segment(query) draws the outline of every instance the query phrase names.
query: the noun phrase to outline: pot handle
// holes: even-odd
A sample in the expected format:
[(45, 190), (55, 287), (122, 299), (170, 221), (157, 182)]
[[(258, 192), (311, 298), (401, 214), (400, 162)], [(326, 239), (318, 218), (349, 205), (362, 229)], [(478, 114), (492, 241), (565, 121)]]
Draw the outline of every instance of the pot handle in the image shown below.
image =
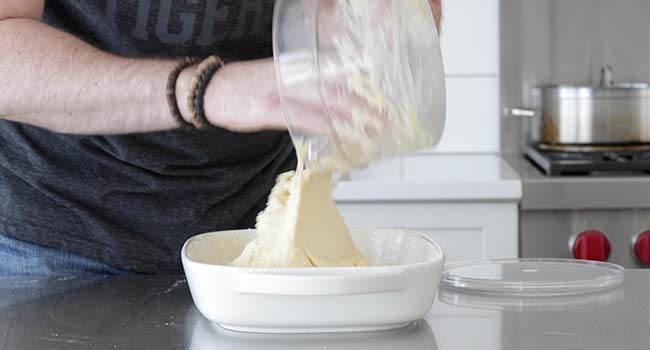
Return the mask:
[(514, 107), (507, 107), (503, 109), (503, 115), (507, 117), (531, 118), (540, 118), (541, 114), (540, 110), (528, 108)]
[(235, 291), (241, 294), (274, 295), (289, 296), (319, 296), (352, 295), (403, 291), (405, 284), (405, 278), (403, 269), (384, 271), (363, 274), (356, 273), (349, 275), (338, 273), (330, 275), (321, 275), (258, 273), (254, 272), (248, 273), (242, 273), (237, 277)]

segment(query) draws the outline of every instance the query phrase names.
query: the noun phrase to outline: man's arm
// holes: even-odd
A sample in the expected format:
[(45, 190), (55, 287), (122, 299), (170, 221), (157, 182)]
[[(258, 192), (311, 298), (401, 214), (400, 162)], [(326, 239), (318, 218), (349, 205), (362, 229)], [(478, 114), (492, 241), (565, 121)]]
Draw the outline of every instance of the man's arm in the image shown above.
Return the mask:
[[(120, 57), (104, 52), (68, 34), (41, 23), (44, 0), (0, 0), (0, 118), (36, 125), (58, 132), (80, 134), (116, 134), (157, 131), (174, 128), (176, 123), (168, 110), (165, 91), (168, 75), (176, 62), (171, 60), (134, 59)], [(234, 131), (244, 132), (286, 128), (280, 107), (272, 59), (229, 64), (215, 75), (206, 89), (205, 102), (206, 117), (214, 125)], [(177, 101), (184, 119), (189, 120), (186, 102), (193, 73), (193, 66), (180, 73), (176, 88)]]
[(108, 134), (153, 131), (173, 128), (175, 124), (167, 109), (165, 86), (168, 73), (174, 67), (174, 62), (161, 60), (137, 60), (118, 57), (103, 52), (70, 35), (40, 23), (43, 9), (43, 0), (3, 0), (0, 5), (0, 117), (43, 127), (59, 132), (85, 134)]
[[(0, 0), (0, 118), (41, 126), (53, 131), (80, 134), (116, 134), (155, 131), (170, 129), (176, 125), (168, 110), (165, 92), (167, 77), (176, 62), (168, 60), (152, 60), (123, 58), (103, 52), (70, 35), (40, 23), (45, 0)], [(214, 125), (234, 131), (244, 132), (286, 128), (276, 84), (272, 59), (229, 64), (217, 73), (206, 89), (205, 106), (206, 117)], [(326, 120), (312, 101), (305, 101), (295, 126), (300, 129), (321, 132), (329, 130)], [(178, 104), (185, 119), (189, 119), (186, 102), (193, 70), (189, 67), (179, 77), (176, 89)], [(439, 20), (440, 15), (440, 0), (430, 0)]]

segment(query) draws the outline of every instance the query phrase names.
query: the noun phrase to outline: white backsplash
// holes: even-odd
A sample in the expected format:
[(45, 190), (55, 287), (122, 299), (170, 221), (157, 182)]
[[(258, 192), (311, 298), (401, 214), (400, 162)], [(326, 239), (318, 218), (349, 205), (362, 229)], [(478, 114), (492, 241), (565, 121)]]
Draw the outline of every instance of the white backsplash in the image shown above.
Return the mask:
[(500, 124), (499, 101), (499, 0), (445, 0), (443, 4), (443, 20), (441, 41), (447, 79), (447, 126), (441, 143), (431, 151), (438, 153), (499, 153), (499, 135)]

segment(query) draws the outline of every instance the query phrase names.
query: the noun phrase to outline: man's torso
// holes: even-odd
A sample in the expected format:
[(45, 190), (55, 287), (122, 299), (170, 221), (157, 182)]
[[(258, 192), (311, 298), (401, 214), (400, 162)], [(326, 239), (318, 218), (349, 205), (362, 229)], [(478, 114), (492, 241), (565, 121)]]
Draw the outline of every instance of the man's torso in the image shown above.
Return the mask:
[[(264, 207), (265, 200), (277, 174), (294, 166), (295, 160), (287, 133), (273, 132), (238, 134), (216, 128), (206, 131), (177, 130), (157, 133), (103, 137), (59, 135), (37, 128), (9, 122), (0, 122), (0, 233), (37, 244), (68, 250), (121, 268), (144, 272), (178, 271), (178, 255), (182, 242), (191, 235), (204, 231), (252, 226), (257, 213)], [(216, 53), (232, 60), (252, 59), (271, 56), (271, 26), (273, 1), (269, 0), (126, 0), (84, 1), (46, 0), (45, 22), (75, 35), (99, 48), (122, 56), (149, 57), (205, 56)]]

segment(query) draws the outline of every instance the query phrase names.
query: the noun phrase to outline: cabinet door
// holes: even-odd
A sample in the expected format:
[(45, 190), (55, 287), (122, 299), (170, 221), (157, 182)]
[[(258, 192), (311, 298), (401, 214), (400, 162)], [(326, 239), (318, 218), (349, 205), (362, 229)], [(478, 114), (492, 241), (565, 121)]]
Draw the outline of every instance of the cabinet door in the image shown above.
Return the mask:
[(518, 205), (513, 202), (479, 203), (354, 203), (347, 202), (337, 204), (350, 227), (365, 228), (389, 228), (408, 229), (422, 232), (438, 242), (444, 251), (448, 262), (469, 259), (516, 258), (518, 254)]

